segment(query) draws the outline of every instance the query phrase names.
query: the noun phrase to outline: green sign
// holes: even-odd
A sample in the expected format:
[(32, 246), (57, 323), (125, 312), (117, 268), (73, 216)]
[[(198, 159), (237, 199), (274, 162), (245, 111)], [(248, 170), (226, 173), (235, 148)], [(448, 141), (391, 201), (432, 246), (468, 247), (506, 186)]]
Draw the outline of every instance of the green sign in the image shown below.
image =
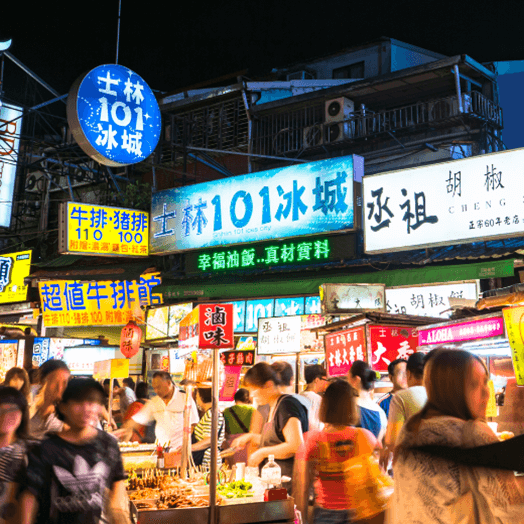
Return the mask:
[(319, 263), (324, 263), (343, 258), (350, 257), (354, 254), (354, 239), (350, 240), (346, 234), (335, 237), (316, 237), (305, 239), (235, 246), (214, 250), (186, 253), (186, 272), (191, 273), (220, 273), (234, 271), (286, 266), (309, 265)]

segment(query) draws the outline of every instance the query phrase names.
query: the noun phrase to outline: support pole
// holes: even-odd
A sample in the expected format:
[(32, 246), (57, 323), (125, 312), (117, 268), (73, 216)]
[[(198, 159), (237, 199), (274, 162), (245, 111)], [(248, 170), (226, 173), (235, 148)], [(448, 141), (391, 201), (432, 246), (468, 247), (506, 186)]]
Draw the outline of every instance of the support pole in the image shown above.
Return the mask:
[(211, 431), (211, 446), (210, 469), (209, 492), (209, 524), (217, 524), (217, 508), (216, 504), (217, 480), (218, 436), (218, 427), (219, 377), (218, 352), (218, 348), (214, 348), (212, 356), (212, 408)]

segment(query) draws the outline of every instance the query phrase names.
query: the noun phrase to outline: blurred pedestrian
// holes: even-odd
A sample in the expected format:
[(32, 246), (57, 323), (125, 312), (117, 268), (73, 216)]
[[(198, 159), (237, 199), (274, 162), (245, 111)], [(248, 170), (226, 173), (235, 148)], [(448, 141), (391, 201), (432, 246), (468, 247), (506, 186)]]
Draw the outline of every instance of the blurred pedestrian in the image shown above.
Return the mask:
[[(251, 424), (251, 420), (255, 409), (251, 404), (250, 394), (248, 390), (244, 388), (239, 388), (234, 395), (234, 405), (225, 409), (223, 412), (225, 423), (226, 435), (224, 445), (225, 449), (230, 448), (234, 439), (243, 434), (249, 433), (249, 429)], [(229, 462), (232, 464), (239, 462), (247, 462), (247, 449), (237, 450)]]
[(454, 448), (470, 448), (498, 442), (498, 438), (485, 421), (486, 410), (489, 397), (489, 373), (482, 359), (468, 352), (454, 349), (436, 349), (428, 355), (424, 377), (428, 398), (426, 405), (404, 425), (397, 443), (393, 468), (395, 478), (394, 513), (395, 523), (422, 522), (426, 524), (456, 523), (459, 513), (465, 511), (469, 518), (466, 522), (496, 522), (500, 524), (518, 524), (524, 522), (524, 492), (521, 480), (517, 480), (513, 472), (487, 468), (459, 465), (454, 461), (429, 455), (415, 448), (423, 446), (436, 445)]
[[(131, 404), (137, 400), (137, 398), (134, 389), (134, 382), (132, 379), (123, 379), (123, 387), (115, 387), (115, 394), (117, 394), (119, 399), (119, 407), (120, 413), (123, 418), (128, 408)], [(132, 382), (130, 384), (129, 380)]]
[(383, 409), (387, 418), (389, 415), (390, 404), (394, 394), (397, 392), (407, 388), (407, 380), (406, 369), (407, 361), (403, 359), (395, 359), (388, 366), (388, 376), (393, 385), (393, 389), (378, 401), (378, 405)]
[(36, 448), (30, 452), (27, 473), (27, 482), (21, 500), (23, 523), (54, 524), (99, 524), (103, 511), (112, 523), (129, 523), (124, 483), (125, 475), (117, 440), (112, 436), (94, 427), (104, 402), (104, 392), (102, 386), (93, 379), (74, 378), (68, 384), (58, 408), (58, 415), (65, 425), (63, 430), (49, 436)]
[(7, 371), (4, 382), (4, 386), (12, 387), (22, 392), (26, 399), (29, 404), (32, 399), (30, 383), (29, 376), (26, 370), (22, 368), (17, 367), (13, 367)]
[(309, 431), (321, 429), (321, 423), (319, 420), (319, 410), (322, 399), (322, 395), (326, 390), (330, 382), (327, 378), (327, 373), (325, 368), (321, 365), (316, 364), (305, 366), (304, 373), (306, 384), (306, 389), (299, 394), (310, 401), (310, 408), (308, 413), (309, 417)]
[(58, 360), (48, 360), (39, 367), (39, 379), (41, 388), (30, 409), (30, 432), (31, 436), (37, 439), (42, 439), (46, 433), (59, 431), (63, 429), (63, 423), (58, 417), (56, 413), (56, 406), (61, 399), (70, 377), (70, 372), (65, 362)]
[(297, 507), (301, 512), (304, 522), (308, 522), (308, 499), (310, 485), (315, 480), (315, 506), (313, 516), (313, 524), (349, 524), (355, 521), (354, 510), (365, 501), (358, 499), (352, 488), (355, 482), (348, 461), (360, 455), (371, 455), (380, 445), (376, 438), (366, 429), (352, 427), (358, 423), (359, 415), (356, 392), (349, 383), (343, 380), (336, 380), (327, 387), (321, 402), (319, 418), (324, 425), (322, 430), (309, 431), (296, 456), (294, 482), (295, 487), (293, 491)]
[[(130, 405), (123, 417), (124, 423), (132, 418), (137, 413), (141, 410), (149, 398), (148, 390), (148, 386), (146, 382), (138, 382), (136, 386), (136, 392), (137, 400)], [(144, 426), (140, 425), (133, 429), (133, 433), (130, 439), (131, 442), (154, 443), (155, 439), (154, 427), (154, 423), (148, 426)]]
[(351, 366), (348, 378), (349, 382), (358, 393), (357, 402), (359, 410), (360, 427), (368, 430), (381, 442), (385, 434), (387, 425), (387, 418), (384, 412), (373, 399), (373, 389), (377, 377), (375, 371), (371, 369), (367, 363), (357, 360)]

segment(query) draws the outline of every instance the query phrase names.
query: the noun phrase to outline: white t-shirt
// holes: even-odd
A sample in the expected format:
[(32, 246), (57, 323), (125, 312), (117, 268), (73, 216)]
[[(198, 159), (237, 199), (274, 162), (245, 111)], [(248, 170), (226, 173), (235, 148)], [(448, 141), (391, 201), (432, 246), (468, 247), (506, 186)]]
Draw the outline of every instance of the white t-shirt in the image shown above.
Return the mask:
[[(177, 448), (182, 446), (184, 409), (187, 395), (175, 387), (173, 395), (167, 405), (158, 395), (148, 400), (142, 409), (132, 417), (132, 420), (142, 425), (148, 425), (156, 420), (155, 435), (160, 444), (164, 445), (170, 442), (171, 448)], [(190, 424), (198, 424), (199, 418), (197, 408), (193, 398), (191, 402)]]
[(412, 416), (421, 410), (427, 402), (427, 393), (424, 386), (412, 386), (412, 387), (396, 392), (391, 400), (388, 420), (388, 424), (385, 441), (387, 445), (395, 445), (401, 430), (406, 421)]
[(318, 394), (313, 391), (301, 391), (300, 395), (309, 399), (311, 403), (309, 407), (308, 413), (309, 417), (309, 431), (316, 430), (320, 430), (323, 428), (323, 424), (319, 420), (319, 410), (322, 399), (322, 397)]

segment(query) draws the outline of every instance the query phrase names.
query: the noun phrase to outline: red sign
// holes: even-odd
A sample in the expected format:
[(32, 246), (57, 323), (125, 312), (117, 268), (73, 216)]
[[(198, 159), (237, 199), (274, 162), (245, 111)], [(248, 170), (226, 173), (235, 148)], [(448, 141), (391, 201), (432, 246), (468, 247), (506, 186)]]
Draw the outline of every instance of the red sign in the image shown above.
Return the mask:
[(238, 366), (225, 366), (225, 379), (219, 394), (219, 401), (233, 401), (234, 397), (239, 385), (242, 366)]
[(233, 304), (207, 304), (203, 305), (199, 305), (199, 348), (204, 349), (230, 349), (234, 348), (234, 315)]
[(226, 351), (221, 353), (220, 356), (221, 362), (226, 366), (252, 366), (255, 362), (255, 351), (249, 350), (247, 351)]
[(137, 354), (139, 350), (142, 336), (142, 330), (134, 321), (130, 321), (123, 329), (122, 327), (120, 342), (120, 348), (121, 352), (126, 358), (130, 358)]
[(365, 334), (364, 327), (360, 327), (325, 335), (326, 358), (328, 375), (332, 377), (347, 375), (352, 364), (356, 360), (365, 360)]
[(407, 359), (409, 355), (415, 352), (418, 344), (418, 337), (416, 329), (412, 328), (396, 326), (370, 326), (369, 329), (372, 358), (370, 365), (376, 371), (383, 372), (387, 372), (388, 365), (395, 359)]

